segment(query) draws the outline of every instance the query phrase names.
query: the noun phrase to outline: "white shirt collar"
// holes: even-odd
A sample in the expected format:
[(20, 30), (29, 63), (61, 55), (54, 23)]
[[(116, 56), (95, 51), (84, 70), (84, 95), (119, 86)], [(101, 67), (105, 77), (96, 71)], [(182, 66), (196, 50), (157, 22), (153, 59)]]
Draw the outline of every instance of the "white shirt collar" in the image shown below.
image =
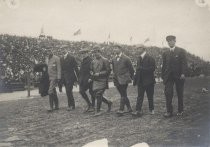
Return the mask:
[(174, 51), (174, 50), (176, 46), (175, 46), (171, 48), (170, 47), (170, 51)]
[(122, 51), (121, 53), (117, 55), (117, 57), (121, 57), (122, 55)]
[(144, 51), (141, 55), (142, 59), (143, 59), (146, 53), (146, 51)]

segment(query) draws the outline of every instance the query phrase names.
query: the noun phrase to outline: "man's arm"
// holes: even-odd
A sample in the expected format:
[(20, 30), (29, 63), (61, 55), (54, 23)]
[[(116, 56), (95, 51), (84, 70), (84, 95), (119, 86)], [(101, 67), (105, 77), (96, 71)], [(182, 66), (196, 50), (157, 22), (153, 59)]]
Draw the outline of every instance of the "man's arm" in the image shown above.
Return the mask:
[(166, 60), (165, 53), (163, 53), (162, 58), (163, 62), (162, 60), (162, 67), (161, 76), (163, 80), (163, 76), (165, 75), (163, 75), (165, 71), (166, 66), (165, 68), (166, 64), (165, 66), (166, 63)]
[(73, 62), (74, 68), (74, 73), (77, 79), (78, 82), (79, 72), (78, 65), (76, 60), (74, 56), (73, 58)]
[(130, 76), (133, 80), (134, 73), (134, 69), (130, 59), (128, 58), (126, 62), (128, 68), (130, 73)]
[(57, 68), (57, 79), (59, 79), (60, 81), (61, 77), (61, 66), (60, 59), (59, 56), (56, 60)]
[(181, 70), (181, 74), (184, 74), (185, 76), (187, 68), (187, 63), (186, 52), (183, 48), (181, 55), (182, 59), (182, 63), (181, 66), (182, 66)]

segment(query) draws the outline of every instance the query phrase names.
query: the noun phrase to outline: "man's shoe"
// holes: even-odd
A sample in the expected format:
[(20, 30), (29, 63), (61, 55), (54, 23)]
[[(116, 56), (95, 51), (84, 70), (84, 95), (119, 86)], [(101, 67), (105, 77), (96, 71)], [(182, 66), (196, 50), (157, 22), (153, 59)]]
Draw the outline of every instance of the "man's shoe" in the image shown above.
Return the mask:
[(108, 104), (108, 107), (107, 112), (110, 112), (111, 110), (112, 104), (111, 100)]
[(71, 106), (67, 108), (67, 111), (71, 111), (75, 109), (75, 107)]
[(141, 117), (143, 114), (141, 112), (138, 111), (130, 113), (133, 115), (131, 116), (137, 117)]
[(46, 111), (50, 113), (53, 112), (53, 109), (49, 109), (49, 110)]
[(173, 116), (173, 114), (168, 112), (167, 111), (164, 115), (165, 118), (169, 118)]
[(153, 115), (155, 114), (154, 110), (150, 110), (150, 114)]
[(125, 111), (119, 110), (115, 113), (119, 116), (123, 116), (124, 112)]
[(95, 108), (91, 106), (88, 111), (89, 112), (94, 112), (95, 110)]
[(132, 113), (134, 111), (130, 108), (124, 113)]
[(177, 115), (178, 116), (183, 116), (183, 112), (184, 114), (183, 110), (182, 112), (178, 112)]
[(88, 106), (86, 110), (85, 109), (84, 113), (89, 112), (94, 112), (95, 110), (96, 109), (91, 106)]
[(96, 117), (102, 115), (102, 112), (100, 110), (99, 112), (95, 112), (94, 117)]

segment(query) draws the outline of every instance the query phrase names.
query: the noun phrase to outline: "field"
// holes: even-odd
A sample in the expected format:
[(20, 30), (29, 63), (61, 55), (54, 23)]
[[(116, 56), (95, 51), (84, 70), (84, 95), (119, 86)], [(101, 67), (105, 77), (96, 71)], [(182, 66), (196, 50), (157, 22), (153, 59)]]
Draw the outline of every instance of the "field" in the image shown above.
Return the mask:
[[(143, 111), (144, 115), (140, 118), (135, 119), (131, 116), (127, 114), (122, 117), (117, 117), (116, 112), (119, 107), (119, 95), (115, 88), (111, 88), (104, 93), (113, 103), (113, 107), (111, 113), (105, 113), (98, 117), (93, 117), (93, 113), (83, 113), (83, 110), (86, 105), (77, 91), (74, 94), (76, 101), (76, 111), (66, 111), (67, 101), (64, 93), (59, 94), (60, 106), (60, 110), (49, 114), (46, 110), (48, 106), (48, 97), (43, 98), (39, 97), (34, 99), (3, 102), (0, 102), (0, 145), (11, 146), (11, 145), (18, 146), (81, 146), (87, 143), (98, 139), (107, 138), (109, 142), (109, 146), (130, 146), (138, 143), (145, 142), (152, 146), (210, 146), (210, 98), (210, 94), (201, 92), (201, 87), (206, 87), (210, 90), (210, 78), (191, 78), (186, 80), (184, 99), (185, 111), (184, 116), (180, 117), (176, 116), (166, 119), (162, 116), (165, 111), (165, 98), (163, 92), (163, 87), (162, 83), (156, 84), (155, 89), (155, 96), (154, 100), (155, 104), (155, 115), (149, 115), (148, 108), (147, 98), (144, 99)], [(137, 92), (136, 87), (130, 86), (128, 90), (130, 102), (135, 109), (136, 98)], [(175, 96), (173, 100), (175, 114), (177, 111), (177, 97)], [(102, 109), (106, 111), (107, 106), (103, 104)]]

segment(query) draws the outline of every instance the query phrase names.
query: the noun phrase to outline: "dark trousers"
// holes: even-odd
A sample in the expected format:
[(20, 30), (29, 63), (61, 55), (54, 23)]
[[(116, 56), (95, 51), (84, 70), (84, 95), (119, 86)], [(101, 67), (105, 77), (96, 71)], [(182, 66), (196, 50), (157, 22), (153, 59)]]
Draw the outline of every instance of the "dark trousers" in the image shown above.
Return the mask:
[(72, 89), (73, 91), (73, 84), (71, 83), (66, 83), (65, 86), (67, 97), (68, 103), (68, 107), (71, 107), (71, 105), (74, 109), (75, 107), (75, 100), (74, 99)]
[(54, 88), (52, 93), (50, 94), (49, 95), (49, 100), (51, 111), (53, 109), (53, 105), (55, 105), (55, 109), (56, 108), (60, 107), (58, 105), (58, 99), (56, 89)]
[(116, 86), (117, 89), (120, 94), (121, 97), (120, 102), (120, 109), (118, 109), (123, 111), (124, 110), (124, 106), (126, 105), (128, 110), (131, 110), (130, 102), (127, 96), (127, 90), (128, 84), (122, 85), (118, 84), (120, 85)]
[(175, 83), (176, 89), (178, 100), (178, 112), (182, 112), (183, 110), (183, 100), (184, 84), (184, 80), (177, 79), (171, 78), (165, 83), (165, 91), (164, 91), (166, 99), (166, 104), (167, 112), (169, 113), (173, 113), (172, 99), (173, 97), (173, 89)]
[[(91, 106), (94, 107), (95, 105), (95, 100), (94, 93), (92, 87), (92, 83), (89, 83), (88, 86), (84, 86), (80, 85), (80, 90), (79, 91), (81, 95), (84, 99), (89, 107)], [(88, 95), (86, 93), (87, 90), (89, 90), (89, 93), (91, 97), (92, 102), (90, 102)]]
[(150, 111), (154, 110), (154, 104), (153, 100), (154, 102), (154, 96), (153, 98), (154, 94), (154, 84), (150, 84), (152, 85), (144, 86), (138, 86), (138, 94), (136, 106), (136, 111), (141, 111), (144, 97), (144, 93), (146, 92), (148, 100), (149, 105), (149, 109)]
[(103, 96), (105, 89), (98, 89), (100, 90), (95, 90), (94, 93), (94, 95), (97, 101), (97, 112), (99, 112), (100, 111), (102, 102), (107, 103), (105, 104), (109, 104), (111, 102), (108, 100)]

